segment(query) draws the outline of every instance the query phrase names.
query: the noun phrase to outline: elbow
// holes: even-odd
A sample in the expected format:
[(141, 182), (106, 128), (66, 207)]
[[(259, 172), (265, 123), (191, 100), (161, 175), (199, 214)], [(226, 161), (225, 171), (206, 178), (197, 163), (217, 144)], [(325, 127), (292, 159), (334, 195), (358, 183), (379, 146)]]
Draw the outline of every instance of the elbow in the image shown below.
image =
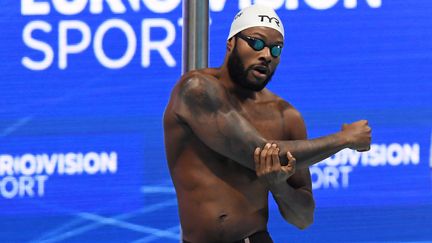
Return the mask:
[(297, 212), (294, 214), (282, 214), (283, 218), (289, 223), (290, 223), (296, 227), (301, 230), (303, 230), (309, 227), (313, 224), (314, 220), (314, 216), (315, 206), (314, 202), (312, 202), (301, 212)]
[(302, 230), (308, 229), (307, 228), (312, 225), (314, 221), (314, 216), (312, 212), (310, 215), (308, 215), (302, 219), (298, 221), (298, 223), (294, 225), (299, 229)]
[(306, 229), (313, 224), (314, 220), (314, 216), (313, 211), (312, 213), (308, 213), (304, 215), (300, 216), (299, 216), (295, 219), (291, 219), (285, 218), (285, 220), (292, 224), (297, 228), (301, 230), (305, 230)]
[(315, 207), (315, 203), (313, 199), (312, 199), (308, 207), (306, 208), (308, 208), (304, 214), (304, 216), (302, 220), (302, 224), (298, 226), (297, 227), (302, 230), (306, 229), (307, 228), (313, 224), (314, 220)]

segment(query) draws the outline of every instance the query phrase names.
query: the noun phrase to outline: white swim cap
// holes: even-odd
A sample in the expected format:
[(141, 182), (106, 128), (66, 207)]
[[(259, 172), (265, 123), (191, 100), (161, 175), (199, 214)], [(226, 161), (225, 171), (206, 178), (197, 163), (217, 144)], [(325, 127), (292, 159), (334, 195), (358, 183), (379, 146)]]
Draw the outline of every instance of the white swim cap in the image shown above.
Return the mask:
[(282, 34), (282, 37), (284, 37), (284, 30), (283, 25), (279, 17), (274, 10), (270, 7), (262, 5), (256, 4), (250, 6), (243, 9), (234, 17), (229, 34), (227, 39), (229, 39), (241, 31), (251, 27), (255, 27), (259, 26), (268, 27), (276, 30)]

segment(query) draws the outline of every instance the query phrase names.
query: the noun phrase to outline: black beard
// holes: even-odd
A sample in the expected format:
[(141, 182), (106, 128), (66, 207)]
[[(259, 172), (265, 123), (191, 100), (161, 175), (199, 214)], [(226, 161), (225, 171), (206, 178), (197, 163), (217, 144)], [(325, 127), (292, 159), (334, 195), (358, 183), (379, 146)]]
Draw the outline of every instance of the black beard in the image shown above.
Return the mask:
[(264, 82), (260, 84), (256, 84), (253, 82), (247, 79), (247, 75), (249, 71), (252, 71), (252, 67), (249, 67), (245, 70), (244, 65), (240, 57), (235, 44), (233, 51), (230, 55), (228, 61), (228, 71), (230, 76), (233, 81), (234, 82), (244, 88), (255, 91), (256, 92), (260, 91), (266, 87), (266, 86), (270, 81), (274, 73), (274, 71), (270, 74)]

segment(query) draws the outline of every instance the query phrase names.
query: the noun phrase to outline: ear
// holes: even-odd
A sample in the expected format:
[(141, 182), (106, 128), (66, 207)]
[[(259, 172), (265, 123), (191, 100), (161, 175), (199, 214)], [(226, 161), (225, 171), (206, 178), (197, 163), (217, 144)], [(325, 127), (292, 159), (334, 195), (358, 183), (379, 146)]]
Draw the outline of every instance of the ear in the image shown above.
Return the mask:
[(233, 37), (228, 40), (227, 41), (227, 52), (231, 52), (233, 50), (235, 43), (234, 37)]

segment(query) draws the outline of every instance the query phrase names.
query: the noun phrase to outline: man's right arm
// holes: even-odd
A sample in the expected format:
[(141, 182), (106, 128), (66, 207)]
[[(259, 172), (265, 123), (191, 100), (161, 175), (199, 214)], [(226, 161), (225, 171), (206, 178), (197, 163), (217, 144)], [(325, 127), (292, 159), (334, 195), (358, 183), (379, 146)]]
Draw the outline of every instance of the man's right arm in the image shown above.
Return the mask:
[(320, 161), (332, 155), (342, 149), (348, 147), (359, 150), (367, 149), (368, 145), (368, 135), (370, 140), (370, 132), (365, 131), (369, 128), (364, 124), (355, 124), (347, 125), (349, 129), (327, 136), (311, 140), (281, 141), (270, 141), (264, 138), (231, 104), (227, 92), (218, 81), (211, 77), (196, 72), (187, 74), (180, 82), (177, 93), (173, 98), (174, 105), (173, 108), (179, 119), (187, 123), (198, 138), (213, 150), (231, 159), (252, 170), (255, 170), (253, 155), (256, 147), (262, 147), (269, 142), (274, 142), (278, 144), (281, 150), (280, 156), (282, 163), (287, 161), (286, 156), (286, 151), (290, 151), (297, 160), (297, 167), (303, 168)]
[(263, 145), (267, 142), (252, 125), (240, 114), (232, 107), (225, 89), (218, 81), (197, 72), (187, 73), (180, 82), (175, 96), (173, 96), (173, 110), (176, 114), (178, 119), (188, 124), (195, 135), (204, 143), (213, 150), (233, 160), (250, 169), (255, 170), (253, 154), (255, 148)]

